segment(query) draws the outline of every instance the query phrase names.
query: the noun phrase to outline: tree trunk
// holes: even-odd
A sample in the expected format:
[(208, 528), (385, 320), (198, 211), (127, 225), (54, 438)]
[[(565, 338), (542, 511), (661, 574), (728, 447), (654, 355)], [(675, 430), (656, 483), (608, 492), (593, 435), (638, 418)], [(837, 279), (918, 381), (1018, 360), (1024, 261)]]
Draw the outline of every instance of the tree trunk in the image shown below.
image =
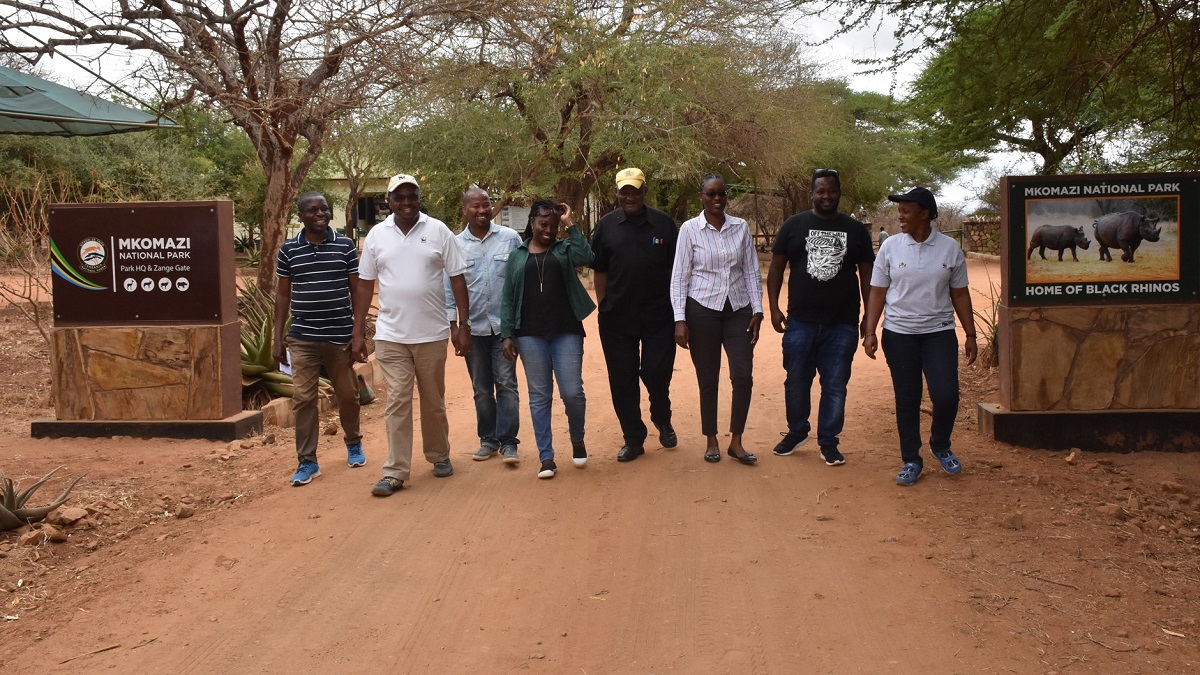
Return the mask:
[(262, 240), (257, 280), (259, 288), (269, 297), (274, 297), (276, 286), (276, 257), (286, 233), (286, 225), (291, 203), (296, 195), (296, 190), (292, 187), (291, 164), (291, 152), (277, 151), (264, 166), (266, 173), (266, 188), (263, 207)]
[(346, 173), (349, 192), (349, 197), (345, 214), (345, 234), (352, 239), (356, 239), (355, 234), (357, 226), (357, 205), (360, 194), (360, 181), (348, 171)]

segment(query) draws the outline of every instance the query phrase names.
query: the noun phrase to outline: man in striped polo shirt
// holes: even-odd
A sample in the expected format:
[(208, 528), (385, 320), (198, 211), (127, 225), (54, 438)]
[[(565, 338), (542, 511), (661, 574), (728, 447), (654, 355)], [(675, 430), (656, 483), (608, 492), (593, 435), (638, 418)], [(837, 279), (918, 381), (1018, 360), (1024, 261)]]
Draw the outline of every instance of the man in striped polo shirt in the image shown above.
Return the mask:
[[(350, 349), (354, 315), (353, 303), (359, 282), (357, 247), (352, 239), (338, 235), (330, 226), (331, 210), (323, 194), (310, 191), (298, 196), (297, 205), (303, 229), (298, 236), (283, 243), (277, 255), (278, 287), (275, 302), (275, 340), (273, 355), (278, 364), (291, 364), (294, 387), (294, 405), (296, 448), (300, 464), (291, 480), (293, 486), (305, 485), (320, 474), (316, 454), (319, 436), (319, 412), (317, 402), (320, 369), (324, 365), (334, 389), (350, 467), (365, 465), (359, 422), (359, 395)], [(290, 309), (292, 327), (282, 339)]]

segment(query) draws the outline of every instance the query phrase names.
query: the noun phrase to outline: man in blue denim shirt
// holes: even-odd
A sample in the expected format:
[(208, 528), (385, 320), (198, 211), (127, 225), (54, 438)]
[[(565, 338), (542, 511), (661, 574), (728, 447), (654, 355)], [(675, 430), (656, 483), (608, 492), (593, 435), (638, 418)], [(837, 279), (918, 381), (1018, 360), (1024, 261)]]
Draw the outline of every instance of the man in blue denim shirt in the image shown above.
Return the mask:
[(469, 326), (458, 326), (456, 304), (447, 279), (446, 292), (447, 314), (453, 336), (464, 327), (471, 331), (473, 348), (466, 358), (466, 364), (472, 381), (480, 446), (472, 458), (481, 462), (499, 453), (506, 464), (518, 464), (519, 396), (514, 362), (503, 357), (500, 313), (506, 263), (510, 252), (521, 243), (520, 237), (513, 229), (493, 224), (490, 200), (486, 192), (478, 187), (467, 188), (462, 197), (462, 211), (466, 226), (457, 237), (467, 262), (466, 277), (470, 309)]

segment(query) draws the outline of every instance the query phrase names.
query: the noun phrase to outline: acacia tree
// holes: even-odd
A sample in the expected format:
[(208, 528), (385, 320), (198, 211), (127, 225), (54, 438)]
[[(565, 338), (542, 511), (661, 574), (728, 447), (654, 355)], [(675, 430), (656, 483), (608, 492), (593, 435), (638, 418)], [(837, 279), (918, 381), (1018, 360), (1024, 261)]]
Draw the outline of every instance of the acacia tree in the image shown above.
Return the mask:
[(373, 108), (346, 116), (334, 122), (327, 144), (327, 157), (345, 177), (349, 193), (344, 215), (347, 236), (354, 237), (357, 224), (357, 203), (370, 179), (384, 175), (389, 169), (383, 150), (388, 133), (396, 124), (387, 108)]
[(958, 148), (985, 152), (1006, 147), (1040, 157), (1039, 173), (1057, 173), (1066, 168), (1105, 169), (1111, 166), (1104, 156), (1123, 152), (1126, 165), (1142, 168), (1177, 168), (1194, 165), (1200, 154), (1195, 132), (1200, 95), (1200, 0), (1118, 0), (1111, 2), (1079, 2), (1075, 0), (922, 0), (900, 3), (887, 0), (843, 1), (842, 32), (868, 27), (887, 14), (897, 19), (898, 49), (886, 58), (861, 62), (868, 67), (894, 66), (916, 56), (933, 55), (914, 88), (913, 104), (931, 123), (930, 140), (939, 148)]
[(40, 58), (73, 48), (104, 48), (142, 59), (137, 72), (147, 84), (185, 100), (196, 97), (216, 103), (249, 136), (267, 178), (262, 213), (262, 258), (258, 278), (259, 287), (273, 294), (275, 253), (283, 239), (290, 205), (322, 150), (332, 121), (412, 79), (430, 45), (445, 36), (455, 21), (485, 13), (502, 13), (509, 5), (479, 0), (228, 0), (220, 4), (194, 0), (118, 0), (112, 3), (90, 0), (50, 3), (33, 0), (0, 0), (0, 50)]
[(699, 157), (712, 158), (709, 146), (723, 143), (722, 137), (704, 137), (706, 131), (738, 132), (736, 121), (753, 113), (752, 103), (737, 99), (746, 77), (733, 66), (754, 46), (747, 37), (764, 31), (797, 2), (785, 0), (662, 0), (655, 2), (584, 0), (554, 0), (538, 5), (537, 11), (482, 17), (464, 25), (464, 48), (442, 52), (429, 81), (429, 94), (436, 103), (421, 120), (421, 137), (440, 137), (445, 121), (466, 116), (483, 124), (488, 142), (478, 147), (482, 153), (464, 158), (445, 155), (439, 163), (449, 168), (456, 161), (475, 161), (478, 166), (502, 162), (506, 168), (493, 174), (492, 182), (503, 193), (536, 190), (579, 208), (600, 177), (622, 164), (644, 163), (651, 158), (669, 174), (697, 165)]

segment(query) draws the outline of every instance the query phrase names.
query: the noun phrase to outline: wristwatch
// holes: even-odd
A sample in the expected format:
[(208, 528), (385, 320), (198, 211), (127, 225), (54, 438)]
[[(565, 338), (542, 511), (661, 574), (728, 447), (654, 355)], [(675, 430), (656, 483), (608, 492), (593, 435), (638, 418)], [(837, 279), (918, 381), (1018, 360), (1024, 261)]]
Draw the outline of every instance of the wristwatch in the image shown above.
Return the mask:
[(756, 318), (760, 318), (760, 319), (764, 318), (764, 313), (762, 312), (755, 312), (752, 316)]

